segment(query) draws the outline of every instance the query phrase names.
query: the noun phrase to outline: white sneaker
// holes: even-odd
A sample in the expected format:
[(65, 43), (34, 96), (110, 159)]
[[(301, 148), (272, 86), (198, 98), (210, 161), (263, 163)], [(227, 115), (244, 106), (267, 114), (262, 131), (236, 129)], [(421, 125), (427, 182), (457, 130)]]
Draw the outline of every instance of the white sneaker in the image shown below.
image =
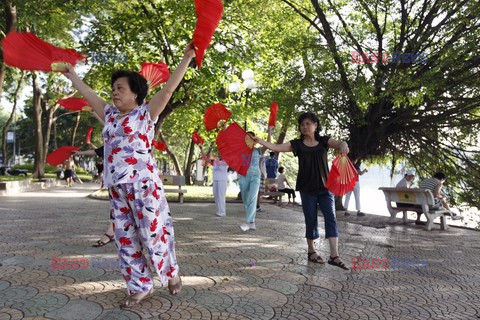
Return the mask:
[(245, 223), (241, 225), (240, 226), (240, 227), (244, 232), (249, 230), (250, 228), (250, 224)]
[(253, 223), (249, 223), (249, 229), (252, 230), (256, 230), (256, 227), (255, 222), (251, 222)]
[(459, 214), (457, 214), (451, 213), (451, 219), (454, 220), (459, 220), (463, 219), (463, 216)]
[(223, 217), (227, 214), (222, 214), (217, 212), (216, 215), (219, 217)]

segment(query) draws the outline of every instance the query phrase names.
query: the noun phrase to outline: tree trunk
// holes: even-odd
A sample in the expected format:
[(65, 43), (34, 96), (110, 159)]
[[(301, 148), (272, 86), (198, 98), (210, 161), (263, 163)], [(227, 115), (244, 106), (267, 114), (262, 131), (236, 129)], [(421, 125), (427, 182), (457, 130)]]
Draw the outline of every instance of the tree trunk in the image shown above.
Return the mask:
[(192, 185), (192, 179), (191, 175), (192, 169), (192, 161), (194, 153), (195, 144), (194, 144), (193, 140), (190, 140), (190, 144), (189, 151), (184, 171), (186, 183), (188, 185)]
[(175, 155), (170, 149), (161, 131), (158, 131), (157, 134), (161, 141), (163, 141), (166, 145), (167, 146), (166, 151), (169, 156), (172, 160), (174, 164), (175, 170), (176, 171), (178, 175), (183, 175), (178, 159)]
[[(16, 8), (13, 4), (11, 0), (4, 0), (5, 23), (5, 34), (16, 29), (17, 19), (17, 15)], [(5, 66), (3, 58), (3, 51), (0, 45), (0, 97), (3, 92), (3, 87), (5, 76)], [(6, 158), (4, 155), (4, 159)]]
[(79, 125), (80, 117), (80, 112), (78, 112), (76, 118), (76, 122), (73, 130), (71, 140), (71, 144), (69, 145), (74, 146), (76, 133)]
[(46, 111), (46, 124), (44, 132), (44, 146), (43, 148), (45, 152), (44, 151), (45, 158), (47, 154), (49, 149), (49, 145), (50, 137), (52, 129), (52, 125), (54, 124), (54, 114), (58, 107), (59, 106), (55, 105), (51, 107)]
[[(12, 111), (10, 116), (3, 128), (2, 131), (2, 145), (3, 165), (6, 166), (7, 164), (7, 131), (13, 120), (15, 116), (16, 112), (17, 99), (18, 93), (24, 78), (24, 72), (22, 72), (17, 84), (17, 86), (14, 93), (14, 98)], [(16, 143), (16, 136), (14, 139), (14, 143)]]
[(34, 165), (32, 176), (40, 179), (44, 178), (45, 154), (43, 149), (43, 145), (42, 118), (42, 110), (41, 106), (42, 100), (42, 94), (37, 82), (37, 77), (35, 73), (36, 72), (32, 72), (33, 94), (33, 98), (34, 114), (33, 118), (34, 126), (35, 152)]

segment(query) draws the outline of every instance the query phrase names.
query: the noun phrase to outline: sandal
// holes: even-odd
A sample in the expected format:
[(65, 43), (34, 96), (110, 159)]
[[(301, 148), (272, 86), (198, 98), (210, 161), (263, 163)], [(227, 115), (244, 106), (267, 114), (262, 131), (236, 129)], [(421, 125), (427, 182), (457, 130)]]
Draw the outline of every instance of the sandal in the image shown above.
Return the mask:
[(128, 297), (121, 306), (121, 308), (125, 309), (132, 308), (139, 305), (141, 302), (152, 296), (154, 291), (152, 286), (152, 288), (147, 292), (147, 294), (142, 297), (138, 298), (138, 295), (142, 293), (143, 292), (136, 293)]
[(169, 293), (172, 295), (176, 295), (181, 291), (182, 285), (182, 281), (180, 276), (177, 276), (179, 279), (176, 284), (172, 284), (171, 281), (172, 280), (169, 280), (168, 285)]
[[(314, 251), (312, 252), (307, 253), (308, 255), (308, 261), (316, 263), (323, 264), (325, 263), (323, 259)], [(313, 258), (312, 259), (312, 255), (315, 255), (313, 254), (317, 254), (317, 257)]]
[(342, 262), (344, 261), (336, 262), (334, 261), (339, 258), (339, 256), (333, 257), (330, 256), (330, 259), (328, 260), (328, 264), (339, 267), (345, 270), (349, 270), (349, 268)]
[(101, 239), (97, 241), (97, 243), (91, 246), (94, 247), (102, 247), (114, 241), (114, 235), (111, 236), (105, 233), (104, 235), (109, 239), (107, 242), (102, 241)]

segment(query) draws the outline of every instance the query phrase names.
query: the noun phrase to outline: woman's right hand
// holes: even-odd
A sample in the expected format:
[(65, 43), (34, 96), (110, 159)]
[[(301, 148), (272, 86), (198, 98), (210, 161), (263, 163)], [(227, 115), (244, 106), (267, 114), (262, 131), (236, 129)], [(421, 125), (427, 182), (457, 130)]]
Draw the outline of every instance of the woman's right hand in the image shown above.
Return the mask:
[(64, 76), (71, 80), (72, 80), (73, 77), (78, 76), (75, 71), (73, 66), (69, 65), (66, 66), (67, 71), (63, 72), (62, 72)]

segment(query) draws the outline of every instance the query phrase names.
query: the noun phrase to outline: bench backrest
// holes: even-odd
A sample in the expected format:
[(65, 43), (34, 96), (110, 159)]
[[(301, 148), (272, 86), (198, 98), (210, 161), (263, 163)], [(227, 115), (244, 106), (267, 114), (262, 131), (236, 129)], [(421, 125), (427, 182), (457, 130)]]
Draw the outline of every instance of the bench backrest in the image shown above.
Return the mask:
[(170, 175), (160, 175), (160, 179), (161, 178), (164, 185), (173, 185), (184, 186), (185, 184), (185, 178), (184, 176)]
[(378, 189), (383, 191), (387, 200), (400, 203), (417, 204), (419, 205), (426, 204), (430, 206), (434, 205), (434, 199), (432, 194), (430, 190), (421, 188), (401, 188), (385, 187), (381, 187)]

